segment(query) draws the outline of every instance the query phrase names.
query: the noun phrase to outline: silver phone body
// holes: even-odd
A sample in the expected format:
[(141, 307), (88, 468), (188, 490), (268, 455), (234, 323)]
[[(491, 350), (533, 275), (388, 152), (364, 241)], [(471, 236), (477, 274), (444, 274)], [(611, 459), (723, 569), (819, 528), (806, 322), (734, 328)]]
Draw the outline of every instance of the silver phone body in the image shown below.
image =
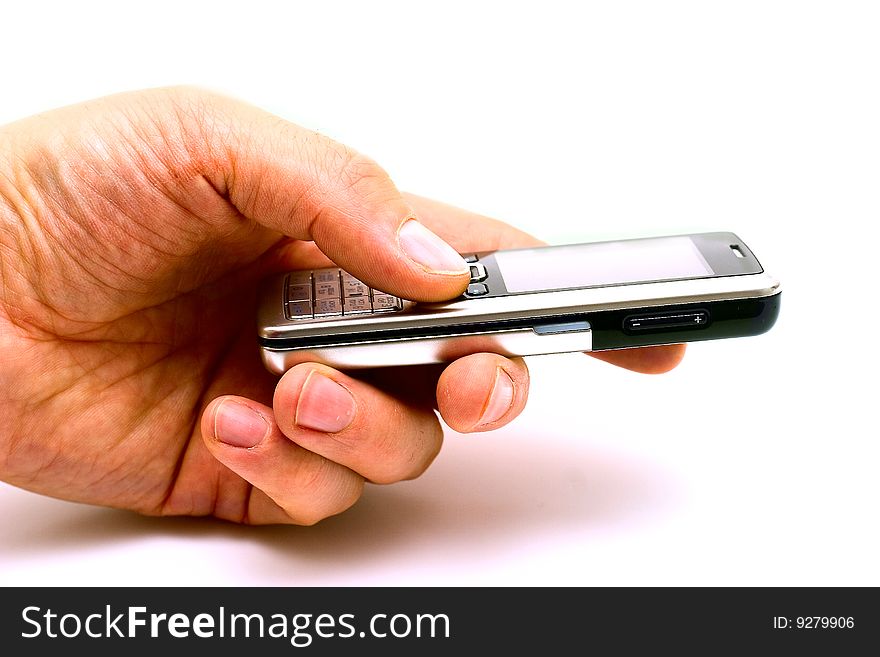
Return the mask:
[[(348, 298), (341, 297), (338, 313), (323, 316), (317, 311), (315, 295), (327, 291), (317, 285), (315, 277), (332, 278), (333, 269), (310, 272), (307, 284), (304, 273), (286, 274), (268, 280), (263, 290), (258, 315), (258, 334), (263, 362), (268, 369), (278, 375), (300, 362), (318, 362), (343, 369), (409, 365), (447, 362), (471, 353), (491, 352), (509, 356), (519, 356), (612, 349), (757, 334), (769, 330), (776, 318), (781, 284), (762, 269), (751, 252), (734, 233), (715, 233), (574, 245), (551, 246), (473, 255), (469, 258), (488, 263), (512, 258), (516, 273), (507, 265), (507, 276), (497, 267), (493, 272), (497, 293), (461, 297), (444, 303), (416, 303), (400, 299), (396, 309), (367, 312), (362, 309), (372, 300), (387, 297), (371, 289), (369, 299), (358, 299), (359, 310), (346, 313)], [(599, 272), (600, 283), (572, 287), (566, 284), (579, 273), (558, 273), (552, 288), (520, 290), (529, 283), (528, 263), (561, 256), (560, 267), (579, 268), (572, 254), (631, 249), (655, 249), (662, 270), (663, 240), (680, 240), (684, 237), (703, 246), (698, 247), (719, 260), (698, 276), (660, 280), (632, 281), (632, 275), (624, 273), (625, 282), (610, 282)], [(292, 280), (298, 281), (297, 290), (310, 286), (313, 315), (293, 317), (287, 296)], [(721, 249), (729, 246), (735, 253), (730, 267), (740, 267), (734, 273), (716, 271), (729, 266)], [(344, 272), (340, 272), (341, 287), (356, 288)], [(503, 282), (517, 280), (518, 290), (506, 290)], [(323, 310), (338, 308), (323, 302)]]

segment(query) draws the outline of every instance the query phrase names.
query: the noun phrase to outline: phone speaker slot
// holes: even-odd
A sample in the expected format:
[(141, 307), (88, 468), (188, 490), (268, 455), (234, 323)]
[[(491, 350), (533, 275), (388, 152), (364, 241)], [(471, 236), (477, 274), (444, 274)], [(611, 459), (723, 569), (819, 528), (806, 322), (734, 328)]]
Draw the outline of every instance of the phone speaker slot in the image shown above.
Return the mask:
[(541, 335), (552, 335), (566, 333), (590, 331), (592, 327), (588, 321), (571, 321), (567, 322), (560, 322), (549, 324), (536, 325), (533, 329), (536, 334)]
[(623, 327), (626, 332), (637, 333), (668, 330), (673, 329), (701, 329), (709, 324), (710, 317), (708, 310), (692, 310), (694, 311), (674, 312), (629, 316), (624, 319)]

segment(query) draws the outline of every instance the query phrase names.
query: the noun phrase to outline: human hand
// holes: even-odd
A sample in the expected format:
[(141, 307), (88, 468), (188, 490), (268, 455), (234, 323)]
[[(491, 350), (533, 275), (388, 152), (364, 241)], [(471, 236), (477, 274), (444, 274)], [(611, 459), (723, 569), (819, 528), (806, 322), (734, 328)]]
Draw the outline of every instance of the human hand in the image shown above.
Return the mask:
[[(449, 425), (463, 432), (500, 428), (520, 413), (527, 399), (528, 375), (524, 362), (491, 354), (474, 354), (445, 366), (348, 375), (317, 364), (300, 364), (278, 379), (263, 370), (255, 345), (253, 321), (257, 281), (270, 273), (325, 264), (328, 258), (371, 285), (414, 300), (441, 300), (459, 295), (469, 280), (464, 262), (421, 226), (428, 225), (462, 251), (530, 245), (534, 239), (504, 224), (399, 192), (378, 165), (340, 144), (234, 100), (190, 89), (165, 89), (116, 96), (32, 117), (0, 129), (0, 479), (54, 497), (157, 514), (211, 515), (236, 522), (310, 524), (347, 508), (358, 499), (365, 481), (388, 483), (420, 475), (438, 452), (443, 435), (434, 407)], [(679, 361), (683, 346), (616, 352), (602, 358), (643, 372), (664, 371)]]

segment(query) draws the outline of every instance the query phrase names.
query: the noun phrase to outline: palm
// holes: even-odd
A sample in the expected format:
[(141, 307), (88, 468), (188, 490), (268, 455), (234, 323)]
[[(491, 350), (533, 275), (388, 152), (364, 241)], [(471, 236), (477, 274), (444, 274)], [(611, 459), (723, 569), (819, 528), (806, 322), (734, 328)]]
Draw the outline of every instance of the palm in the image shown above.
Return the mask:
[[(242, 309), (249, 304), (244, 295), (234, 293), (211, 304), (202, 304), (196, 299), (176, 299), (156, 313), (158, 321), (175, 325), (174, 332), (160, 331), (148, 341), (80, 341), (58, 336), (53, 339), (20, 337), (21, 352), (29, 355), (15, 378), (45, 392), (12, 416), (27, 424), (14, 431), (19, 440), (13, 452), (15, 483), (39, 491), (51, 489), (52, 494), (80, 501), (131, 508), (146, 512), (207, 513), (214, 505), (221, 487), (244, 485), (208, 454), (199, 435), (199, 419), (203, 406), (219, 393), (233, 392), (247, 394), (263, 402), (271, 399), (272, 382), (255, 357), (248, 321), (223, 311), (223, 307)], [(210, 328), (170, 318), (177, 314), (213, 317)], [(56, 363), (48, 372), (42, 363)], [(106, 331), (114, 333), (114, 326), (108, 325)]]
[[(79, 375), (67, 387), (29, 407), (27, 429), (16, 433), (29, 443), (20, 450), (19, 483), (35, 490), (51, 484), (54, 494), (81, 501), (138, 509), (145, 512), (202, 513), (209, 511), (222, 487), (245, 485), (208, 454), (199, 435), (199, 420), (203, 407), (218, 394), (235, 392), (270, 404), (273, 380), (258, 365), (249, 322), (223, 312), (223, 307), (241, 309), (251, 305), (245, 295), (234, 294), (206, 305), (195, 299), (176, 299), (157, 312), (157, 319), (175, 323), (175, 332), (158, 332), (151, 341), (75, 341), (59, 336), (52, 340), (23, 337), (20, 344), (36, 364), (57, 361), (57, 369), (47, 375), (57, 382), (57, 372), (74, 367)], [(166, 313), (203, 314), (216, 320), (210, 328), (162, 316)], [(20, 373), (20, 380), (47, 384), (39, 364)]]
[[(16, 383), (17, 394), (0, 402), (0, 437), (8, 439), (7, 471), (11, 482), (33, 490), (80, 501), (132, 508), (151, 513), (209, 513), (217, 502), (218, 492), (232, 487), (236, 498), (247, 485), (209, 455), (198, 433), (201, 409), (219, 394), (232, 392), (270, 403), (274, 381), (259, 364), (253, 337), (253, 289), (262, 269), (263, 254), (279, 237), (269, 231), (252, 227), (225, 199), (198, 179), (185, 192), (185, 201), (169, 196), (167, 187), (146, 185), (131, 194), (124, 181), (143, 179), (142, 162), (134, 163), (124, 147), (98, 160), (80, 148), (31, 172), (37, 189), (53, 191), (52, 178), (66, 177), (63, 198), (28, 198), (30, 208), (57, 207), (54, 212), (35, 214), (39, 234), (25, 245), (15, 261), (26, 263), (13, 273), (4, 269), (4, 304), (0, 306), (0, 338), (12, 361), (4, 364), (4, 375)], [(208, 249), (191, 230), (202, 222), (230, 226)], [(82, 198), (100, 199), (83, 205)], [(128, 144), (134, 151), (144, 145)]]

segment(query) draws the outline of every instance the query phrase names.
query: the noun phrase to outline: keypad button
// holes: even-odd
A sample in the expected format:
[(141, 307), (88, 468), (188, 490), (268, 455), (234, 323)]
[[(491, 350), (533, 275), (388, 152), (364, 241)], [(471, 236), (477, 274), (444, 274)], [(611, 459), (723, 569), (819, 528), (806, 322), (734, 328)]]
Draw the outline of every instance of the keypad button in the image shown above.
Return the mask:
[(369, 287), (358, 279), (349, 274), (345, 273), (343, 275), (343, 296), (348, 297), (365, 296), (369, 296)]
[(342, 315), (342, 303), (341, 299), (334, 298), (332, 299), (327, 298), (323, 299), (317, 299), (314, 306), (315, 316), (338, 315)]
[(470, 264), (470, 278), (472, 282), (477, 282), (482, 281), (486, 279), (488, 275), (485, 267), (481, 264), (477, 263), (478, 264)]
[(288, 301), (294, 302), (295, 301), (310, 301), (311, 297), (311, 284), (292, 284), (288, 286)]
[(466, 294), (469, 296), (482, 296), (488, 294), (489, 291), (486, 285), (482, 283), (472, 283), (467, 287)]
[(287, 304), (287, 312), (289, 317), (293, 319), (299, 319), (312, 318), (312, 304), (308, 301), (300, 301), (296, 302), (291, 302)]
[(297, 271), (289, 274), (288, 283), (291, 286), (295, 285), (304, 284), (311, 285), (311, 277), (312, 275), (310, 271)]
[(328, 269), (316, 270), (313, 274), (315, 283), (329, 283), (334, 281), (339, 282), (340, 274), (340, 269)]
[(344, 314), (360, 314), (373, 312), (369, 296), (357, 296), (355, 297), (348, 297), (344, 298), (343, 302)]
[(468, 263), (473, 263), (478, 261), (479, 260), (478, 256), (474, 254), (469, 254), (471, 255), (464, 255), (463, 257), (465, 262)]
[(374, 293), (373, 298), (373, 307), (374, 311), (393, 311), (401, 309), (402, 306), (401, 301), (398, 297), (391, 295), (379, 293), (379, 294)]
[(329, 281), (318, 281), (316, 278), (315, 285), (315, 300), (334, 299), (339, 299), (341, 296), (341, 287), (338, 279)]

